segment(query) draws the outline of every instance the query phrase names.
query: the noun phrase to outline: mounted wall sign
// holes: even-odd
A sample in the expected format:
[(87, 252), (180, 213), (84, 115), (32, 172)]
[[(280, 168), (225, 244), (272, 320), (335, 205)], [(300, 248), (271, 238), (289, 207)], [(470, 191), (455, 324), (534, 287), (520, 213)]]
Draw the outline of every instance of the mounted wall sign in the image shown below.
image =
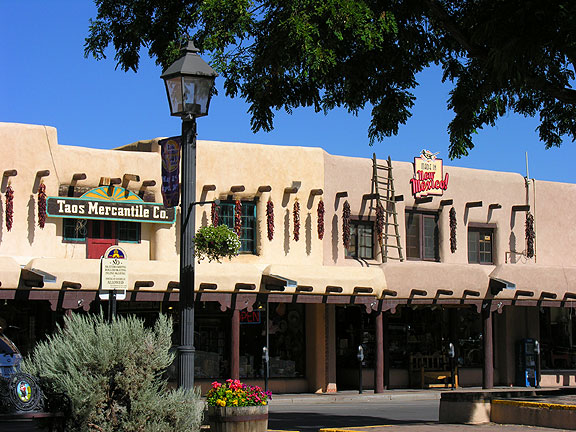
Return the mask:
[(79, 198), (61, 197), (47, 197), (47, 215), (51, 217), (86, 219), (92, 219), (156, 223), (172, 224), (175, 220), (175, 208), (165, 208), (162, 204), (145, 202), (137, 195), (121, 187), (115, 186), (103, 186), (88, 191)]
[(438, 153), (434, 153), (424, 149), (419, 157), (414, 159), (414, 176), (410, 181), (412, 188), (412, 192), (415, 198), (421, 198), (430, 195), (443, 196), (443, 191), (447, 189), (449, 176), (447, 172), (444, 177), (442, 159), (435, 158)]
[(126, 254), (123, 249), (116, 246), (113, 246), (109, 248), (101, 259), (101, 290), (124, 290), (128, 289), (128, 274)]

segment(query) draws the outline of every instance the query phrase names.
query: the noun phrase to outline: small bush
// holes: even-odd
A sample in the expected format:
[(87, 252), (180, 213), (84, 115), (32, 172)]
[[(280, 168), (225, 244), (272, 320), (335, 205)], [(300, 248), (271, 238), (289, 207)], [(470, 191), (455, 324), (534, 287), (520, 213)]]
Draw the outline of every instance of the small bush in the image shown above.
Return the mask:
[(36, 346), (30, 358), (25, 360), (23, 369), (39, 378), (49, 391), (67, 394), (71, 402), (71, 418), (67, 420), (66, 430), (77, 432), (99, 431), (104, 432), (152, 432), (199, 431), (204, 405), (197, 391), (168, 390), (162, 374), (173, 361), (174, 356), (170, 353), (172, 325), (168, 318), (160, 316), (153, 329), (145, 328), (142, 320), (134, 317), (118, 318), (109, 324), (101, 315), (87, 315), (75, 314), (65, 320), (56, 333)]

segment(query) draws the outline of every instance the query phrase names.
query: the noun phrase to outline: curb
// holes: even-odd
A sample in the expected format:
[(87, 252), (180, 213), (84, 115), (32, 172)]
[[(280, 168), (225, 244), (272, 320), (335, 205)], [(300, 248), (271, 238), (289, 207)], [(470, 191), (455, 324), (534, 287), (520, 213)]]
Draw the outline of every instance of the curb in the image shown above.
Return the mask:
[(570, 405), (550, 403), (538, 402), (523, 401), (507, 400), (498, 400), (494, 399), (496, 400), (492, 400), (492, 404), (503, 405), (507, 405), (521, 407), (534, 408), (538, 408), (554, 410), (565, 410), (576, 411), (576, 405)]

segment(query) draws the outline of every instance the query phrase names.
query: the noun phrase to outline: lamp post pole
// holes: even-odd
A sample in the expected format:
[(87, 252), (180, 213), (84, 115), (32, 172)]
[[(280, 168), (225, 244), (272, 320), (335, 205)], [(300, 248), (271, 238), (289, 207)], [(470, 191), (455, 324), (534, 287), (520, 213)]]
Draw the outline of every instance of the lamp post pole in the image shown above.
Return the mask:
[(180, 344), (178, 348), (178, 387), (189, 390), (194, 388), (195, 359), (194, 336), (194, 313), (195, 281), (194, 268), (195, 262), (193, 240), (195, 232), (195, 213), (194, 208), (196, 193), (196, 118), (208, 115), (209, 104), (216, 73), (198, 54), (199, 50), (189, 41), (187, 46), (183, 48), (181, 57), (169, 66), (161, 76), (165, 83), (171, 115), (180, 117), (182, 121), (181, 148), (181, 178), (180, 201), (181, 205), (180, 238), (180, 274), (179, 297), (180, 321)]
[(195, 260), (194, 256), (193, 239), (195, 228), (195, 213), (193, 205), (195, 201), (196, 155), (196, 120), (194, 116), (186, 115), (182, 117), (182, 133), (181, 137), (182, 159), (181, 186), (180, 262), (179, 308), (180, 312), (180, 333), (178, 387), (186, 389), (193, 389), (194, 385), (195, 356), (194, 337), (194, 298), (195, 294), (194, 285), (194, 266)]

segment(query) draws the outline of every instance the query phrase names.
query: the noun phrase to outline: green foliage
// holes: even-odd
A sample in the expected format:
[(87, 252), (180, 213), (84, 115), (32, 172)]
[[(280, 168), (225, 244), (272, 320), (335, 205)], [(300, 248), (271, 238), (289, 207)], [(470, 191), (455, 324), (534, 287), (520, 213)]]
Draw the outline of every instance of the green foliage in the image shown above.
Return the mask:
[(135, 317), (117, 318), (110, 324), (100, 315), (89, 315), (73, 314), (56, 333), (36, 346), (30, 358), (25, 361), (24, 369), (42, 380), (43, 385), (58, 393), (66, 393), (71, 401), (71, 416), (67, 423), (67, 430), (76, 432), (95, 431), (150, 432), (199, 431), (203, 408), (198, 392), (178, 390), (169, 392), (161, 375), (173, 361), (173, 355), (169, 353), (172, 329), (171, 321), (161, 315), (153, 329), (145, 328), (143, 322)]
[(434, 63), (442, 66), (445, 79), (455, 83), (447, 104), (456, 113), (449, 125), (451, 158), (465, 156), (474, 145), (471, 137), (486, 125), (493, 126), (500, 117), (511, 111), (527, 116), (540, 115), (539, 135), (546, 147), (559, 146), (564, 136), (576, 139), (576, 90), (572, 89), (576, 55), (575, 27), (576, 3), (570, 0), (545, 1), (541, 0), (281, 0), (273, 1), (223, 0), (95, 0), (99, 14), (91, 23), (85, 47), (85, 54), (103, 58), (108, 45), (113, 45), (118, 65), (125, 70), (137, 70), (142, 46), (165, 68), (178, 57), (178, 48), (189, 38), (211, 55), (213, 67), (223, 76), (226, 95), (243, 97), (249, 103), (253, 131), (273, 129), (274, 110), (282, 108), (289, 112), (298, 107), (311, 106), (318, 112), (344, 106), (353, 114), (366, 107), (372, 107), (372, 119), (368, 132), (370, 143), (394, 135), (410, 116), (414, 101), (413, 89), (417, 86), (416, 74)]
[(210, 262), (214, 260), (220, 262), (220, 259), (226, 257), (231, 258), (238, 255), (241, 243), (236, 233), (225, 225), (220, 225), (216, 227), (209, 225), (198, 229), (194, 238), (195, 255), (199, 262), (206, 257)]

